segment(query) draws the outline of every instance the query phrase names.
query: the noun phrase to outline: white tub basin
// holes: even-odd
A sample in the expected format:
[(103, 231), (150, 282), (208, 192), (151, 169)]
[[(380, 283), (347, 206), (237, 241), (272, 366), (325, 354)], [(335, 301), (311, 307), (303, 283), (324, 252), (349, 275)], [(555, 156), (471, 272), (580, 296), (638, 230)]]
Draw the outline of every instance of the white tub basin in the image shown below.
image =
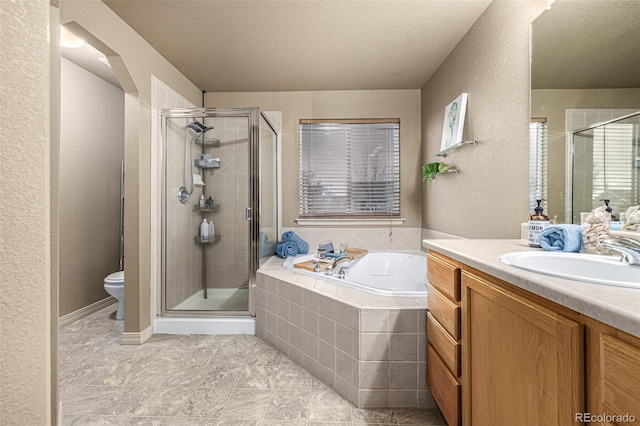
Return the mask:
[(501, 255), (498, 260), (508, 265), (532, 272), (562, 278), (598, 284), (636, 288), (640, 289), (640, 266), (627, 264), (619, 260), (618, 256), (607, 256), (575, 253), (530, 251), (532, 252), (514, 252)]

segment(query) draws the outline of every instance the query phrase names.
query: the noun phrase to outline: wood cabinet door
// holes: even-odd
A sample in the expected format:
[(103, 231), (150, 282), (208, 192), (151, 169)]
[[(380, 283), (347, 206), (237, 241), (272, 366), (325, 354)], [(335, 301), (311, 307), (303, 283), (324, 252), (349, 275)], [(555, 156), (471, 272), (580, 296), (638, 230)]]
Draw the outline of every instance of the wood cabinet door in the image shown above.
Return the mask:
[(536, 425), (574, 425), (575, 415), (584, 411), (584, 367), (583, 326), (562, 316), (557, 313), (526, 298), (467, 271), (462, 272), (463, 340), (463, 425)]
[(589, 422), (598, 425), (621, 424), (630, 425), (640, 425), (640, 339), (589, 318), (586, 322), (587, 328), (587, 412), (590, 417)]

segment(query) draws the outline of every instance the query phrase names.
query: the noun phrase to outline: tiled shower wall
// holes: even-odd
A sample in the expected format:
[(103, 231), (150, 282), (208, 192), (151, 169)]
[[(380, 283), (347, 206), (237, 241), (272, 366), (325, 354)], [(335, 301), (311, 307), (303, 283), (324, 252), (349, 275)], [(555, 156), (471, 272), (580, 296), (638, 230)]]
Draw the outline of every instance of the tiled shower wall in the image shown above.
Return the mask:
[[(161, 260), (162, 228), (161, 215), (162, 163), (163, 159), (162, 152), (161, 110), (167, 108), (194, 108), (195, 106), (154, 76), (152, 76), (152, 124), (151, 135), (152, 139), (151, 180), (151, 248), (152, 252), (151, 263), (151, 301), (150, 310), (152, 320), (159, 312), (159, 299), (161, 295)], [(198, 274), (201, 267), (194, 267), (193, 263), (199, 262), (199, 251), (192, 253), (193, 241), (196, 232), (192, 222), (193, 215), (190, 204), (186, 205), (179, 204), (176, 197), (169, 197), (167, 224), (167, 248), (177, 257), (169, 257), (167, 265), (168, 279), (173, 284), (178, 283), (177, 279), (180, 275), (180, 285), (172, 285), (168, 297), (169, 306), (184, 299), (185, 295), (192, 294), (193, 276), (185, 280), (185, 275), (195, 270)], [(174, 145), (170, 150), (179, 154), (170, 159), (168, 170), (172, 177), (167, 188), (168, 194), (177, 194), (178, 189), (182, 184), (184, 133), (180, 135), (173, 134), (171, 140)], [(172, 132), (180, 132), (177, 128)]]
[[(248, 118), (206, 118), (205, 123), (215, 128), (207, 133), (207, 137), (221, 140), (220, 147), (206, 148), (206, 152), (221, 159), (221, 168), (202, 171), (206, 198), (211, 196), (216, 204), (220, 205), (220, 211), (207, 214), (207, 221), (212, 220), (215, 226), (215, 233), (221, 236), (221, 242), (208, 246), (207, 264), (208, 288), (239, 288), (247, 285), (249, 276), (248, 269), (249, 257), (248, 242), (249, 232), (248, 223), (244, 217), (245, 208), (249, 205), (248, 198), (249, 171), (248, 152)], [(195, 192), (200, 195), (199, 189)]]

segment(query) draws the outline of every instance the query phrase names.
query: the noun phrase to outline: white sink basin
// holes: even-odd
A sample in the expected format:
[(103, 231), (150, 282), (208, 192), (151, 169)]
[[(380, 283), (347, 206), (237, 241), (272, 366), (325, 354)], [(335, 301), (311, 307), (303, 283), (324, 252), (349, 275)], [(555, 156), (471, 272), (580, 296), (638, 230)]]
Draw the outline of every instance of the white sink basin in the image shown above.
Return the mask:
[(636, 288), (640, 289), (640, 266), (627, 264), (619, 260), (619, 257), (574, 253), (529, 251), (531, 252), (514, 252), (501, 255), (498, 260), (508, 265), (525, 270), (536, 273), (574, 280), (598, 284)]

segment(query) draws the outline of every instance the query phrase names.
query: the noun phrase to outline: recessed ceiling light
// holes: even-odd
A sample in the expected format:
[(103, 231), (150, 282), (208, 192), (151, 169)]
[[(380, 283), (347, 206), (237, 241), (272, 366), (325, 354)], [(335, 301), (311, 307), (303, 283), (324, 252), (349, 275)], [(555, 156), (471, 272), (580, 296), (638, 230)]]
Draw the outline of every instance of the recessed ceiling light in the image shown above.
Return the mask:
[(84, 40), (79, 37), (61, 25), (61, 29), (60, 46), (68, 48), (78, 48), (84, 46)]

